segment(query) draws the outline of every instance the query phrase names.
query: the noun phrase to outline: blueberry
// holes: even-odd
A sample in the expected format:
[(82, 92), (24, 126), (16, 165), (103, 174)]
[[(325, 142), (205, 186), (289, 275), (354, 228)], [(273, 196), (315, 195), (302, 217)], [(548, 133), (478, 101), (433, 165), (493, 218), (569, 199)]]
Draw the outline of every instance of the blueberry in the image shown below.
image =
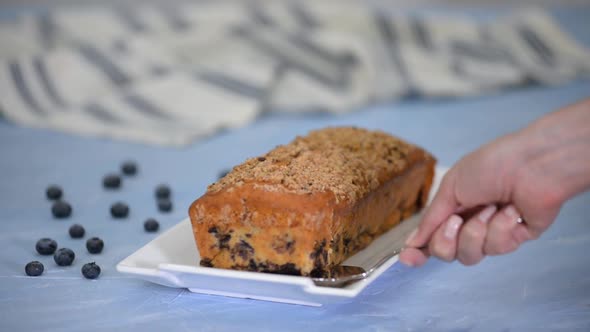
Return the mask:
[(38, 240), (36, 244), (36, 250), (39, 254), (44, 255), (52, 255), (56, 250), (58, 246), (56, 241), (49, 238), (43, 238), (39, 240)]
[(90, 263), (88, 263), (83, 265), (81, 271), (84, 277), (88, 279), (95, 279), (99, 276), (101, 272), (101, 268), (94, 262)]
[(78, 224), (73, 224), (69, 229), (69, 235), (73, 238), (80, 238), (84, 237), (85, 233), (85, 231), (84, 227)]
[(86, 243), (86, 245), (88, 252), (92, 254), (96, 254), (101, 253), (104, 247), (104, 243), (103, 240), (97, 237), (93, 237), (89, 239), (88, 239)]
[(120, 188), (121, 184), (121, 177), (115, 174), (107, 174), (103, 179), (103, 184), (104, 188), (111, 189), (115, 189)]
[(168, 199), (158, 199), (158, 203), (157, 201), (159, 211), (164, 212), (170, 212), (172, 209), (172, 202)]
[(66, 218), (70, 216), (72, 212), (72, 208), (70, 204), (64, 201), (60, 200), (58, 200), (53, 204), (52, 209), (52, 213), (55, 218), (60, 218), (58, 219)]
[(131, 161), (127, 161), (122, 164), (121, 169), (123, 173), (123, 174), (131, 176), (135, 175), (137, 172), (138, 167), (137, 166), (135, 162)]
[(149, 219), (147, 219), (144, 223), (144, 228), (146, 232), (157, 232), (159, 228), (159, 224), (155, 219), (151, 218)]
[(67, 266), (71, 265), (75, 258), (75, 253), (70, 249), (66, 248), (62, 248), (58, 250), (57, 250), (54, 255), (54, 259), (57, 265), (62, 266)]
[(155, 194), (156, 198), (161, 199), (166, 198), (170, 198), (171, 194), (171, 190), (168, 185), (163, 184), (161, 184), (156, 187)]
[(129, 212), (129, 206), (122, 202), (117, 202), (112, 205), (110, 209), (111, 215), (115, 218), (125, 218), (128, 216)]
[(220, 179), (226, 176), (230, 171), (229, 169), (225, 169), (221, 171), (218, 175), (218, 179)]
[(46, 197), (51, 200), (57, 200), (61, 198), (63, 194), (62, 190), (59, 186), (53, 185), (52, 185), (48, 187), (46, 191)]
[(42, 263), (38, 261), (33, 261), (26, 264), (25, 269), (26, 275), (31, 276), (38, 276), (42, 274), (44, 270), (44, 267)]

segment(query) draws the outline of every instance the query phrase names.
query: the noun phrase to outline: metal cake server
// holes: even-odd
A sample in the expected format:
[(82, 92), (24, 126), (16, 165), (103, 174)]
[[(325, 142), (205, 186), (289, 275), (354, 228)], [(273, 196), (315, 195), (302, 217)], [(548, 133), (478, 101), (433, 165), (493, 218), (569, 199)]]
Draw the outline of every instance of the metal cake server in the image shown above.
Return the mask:
[(376, 270), (393, 257), (399, 254), (403, 248), (398, 248), (391, 251), (380, 259), (372, 266), (367, 270), (359, 266), (343, 265), (336, 266), (331, 272), (332, 276), (324, 278), (320, 277), (316, 278), (311, 278), (316, 286), (340, 288), (345, 286), (353, 282), (367, 278)]
[(342, 264), (333, 268), (329, 277), (313, 277), (311, 278), (316, 286), (340, 288), (357, 281), (368, 278), (372, 273), (383, 265), (392, 258), (401, 253), (407, 238), (412, 231), (417, 228), (421, 219), (421, 214), (418, 214), (402, 222), (389, 231), (375, 239), (371, 245), (347, 260), (346, 264)]

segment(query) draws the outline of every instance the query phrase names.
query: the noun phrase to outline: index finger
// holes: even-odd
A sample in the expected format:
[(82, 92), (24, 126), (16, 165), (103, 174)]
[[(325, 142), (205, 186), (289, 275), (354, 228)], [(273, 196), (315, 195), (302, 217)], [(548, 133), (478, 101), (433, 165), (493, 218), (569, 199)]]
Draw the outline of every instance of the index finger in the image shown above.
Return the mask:
[(435, 230), (456, 211), (459, 205), (454, 193), (454, 182), (455, 182), (453, 174), (449, 171), (443, 178), (439, 188), (431, 204), (427, 207), (423, 218), (418, 227), (408, 238), (405, 246), (417, 248), (422, 247), (427, 244)]

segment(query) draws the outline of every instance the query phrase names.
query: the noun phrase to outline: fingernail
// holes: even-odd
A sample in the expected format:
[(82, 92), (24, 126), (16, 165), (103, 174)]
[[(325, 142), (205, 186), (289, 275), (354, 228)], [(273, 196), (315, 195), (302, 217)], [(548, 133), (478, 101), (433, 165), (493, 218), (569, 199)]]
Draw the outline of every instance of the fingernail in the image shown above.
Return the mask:
[(418, 231), (418, 229), (417, 228), (413, 230), (408, 237), (405, 243), (407, 247), (411, 242), (412, 242), (416, 235)]
[(415, 267), (415, 264), (414, 263), (410, 261), (400, 260), (401, 263), (409, 267)]
[(520, 216), (518, 212), (513, 205), (508, 205), (504, 210), (504, 212), (508, 217), (516, 220)]
[(463, 221), (462, 218), (456, 215), (452, 215), (449, 219), (446, 226), (444, 231), (444, 235), (447, 239), (452, 240), (456, 238), (458, 231)]
[(487, 223), (495, 212), (496, 212), (497, 208), (495, 205), (489, 205), (483, 210), (479, 213), (478, 218), (483, 224)]

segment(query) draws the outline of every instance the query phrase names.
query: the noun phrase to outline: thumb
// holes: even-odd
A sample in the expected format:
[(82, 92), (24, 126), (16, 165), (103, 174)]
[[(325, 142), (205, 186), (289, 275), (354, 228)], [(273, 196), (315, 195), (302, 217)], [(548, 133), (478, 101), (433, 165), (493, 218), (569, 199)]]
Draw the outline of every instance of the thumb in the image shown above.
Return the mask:
[(444, 177), (436, 194), (432, 202), (426, 209), (424, 216), (417, 229), (410, 235), (406, 241), (406, 246), (411, 247), (418, 248), (422, 247), (428, 243), (431, 237), (438, 227), (454, 213), (459, 206), (454, 193), (455, 179), (450, 170)]

